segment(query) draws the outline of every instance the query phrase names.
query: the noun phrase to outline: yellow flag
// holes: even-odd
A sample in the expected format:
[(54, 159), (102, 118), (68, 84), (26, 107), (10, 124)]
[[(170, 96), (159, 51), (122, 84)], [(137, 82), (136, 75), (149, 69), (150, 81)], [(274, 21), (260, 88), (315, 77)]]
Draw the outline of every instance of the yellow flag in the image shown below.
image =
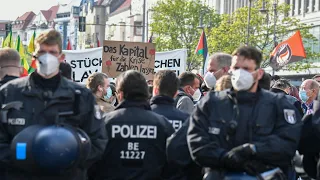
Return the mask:
[(25, 57), (25, 51), (22, 43), (20, 39), (20, 36), (18, 36), (16, 42), (16, 49), (19, 53), (21, 60), (21, 64), (23, 68), (23, 72), (21, 76), (26, 76), (28, 75), (29, 65)]
[(11, 30), (10, 32), (3, 42), (2, 44), (2, 48), (7, 47), (13, 48), (12, 34)]
[(28, 47), (28, 51), (31, 55), (35, 50), (34, 42), (35, 38), (35, 35), (36, 37), (35, 30), (30, 40)]

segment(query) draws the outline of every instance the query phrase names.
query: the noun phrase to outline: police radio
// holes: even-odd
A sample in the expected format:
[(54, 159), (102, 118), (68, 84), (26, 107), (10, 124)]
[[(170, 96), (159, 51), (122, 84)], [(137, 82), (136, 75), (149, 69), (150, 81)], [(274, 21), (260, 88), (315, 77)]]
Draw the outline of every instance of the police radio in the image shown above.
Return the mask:
[[(80, 110), (80, 99), (81, 91), (77, 89), (74, 94), (74, 106), (72, 111), (63, 112), (59, 112), (56, 117), (56, 121), (54, 125), (49, 126), (41, 125), (32, 125), (24, 129), (14, 137), (11, 143), (11, 155), (14, 166), (28, 172), (40, 174), (60, 174), (83, 165), (89, 155), (91, 147), (91, 141), (87, 134), (82, 130), (65, 123), (64, 119), (70, 118), (79, 114)], [(7, 107), (15, 108), (15, 104)], [(2, 115), (1, 118), (6, 117), (6, 115)]]
[(231, 92), (228, 92), (227, 97), (228, 95), (228, 97), (233, 103), (233, 116), (231, 121), (229, 121), (227, 128), (227, 132), (228, 136), (234, 136), (236, 132), (237, 127), (238, 125), (237, 120), (239, 116), (239, 109), (237, 100)]

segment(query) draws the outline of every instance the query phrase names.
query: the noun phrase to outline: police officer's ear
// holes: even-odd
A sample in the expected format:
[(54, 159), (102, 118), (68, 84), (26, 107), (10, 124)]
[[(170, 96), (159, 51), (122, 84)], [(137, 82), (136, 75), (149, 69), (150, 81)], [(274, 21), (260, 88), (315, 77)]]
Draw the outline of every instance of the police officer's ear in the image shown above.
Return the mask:
[(123, 93), (121, 90), (120, 92), (116, 92), (116, 97), (118, 101), (118, 102), (122, 102), (124, 99)]
[(263, 79), (262, 78), (264, 74), (265, 73), (263, 69), (259, 68), (258, 70), (257, 68), (257, 80)]
[(159, 95), (159, 91), (158, 87), (155, 87), (154, 85), (152, 92), (153, 96)]
[(60, 63), (64, 62), (65, 60), (65, 54), (62, 53), (59, 57), (58, 59)]

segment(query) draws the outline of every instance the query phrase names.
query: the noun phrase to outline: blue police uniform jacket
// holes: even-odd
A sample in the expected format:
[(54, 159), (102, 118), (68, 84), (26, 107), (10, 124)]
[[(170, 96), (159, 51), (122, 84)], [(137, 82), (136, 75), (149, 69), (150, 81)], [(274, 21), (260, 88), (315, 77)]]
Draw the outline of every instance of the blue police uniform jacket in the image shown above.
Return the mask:
[(150, 101), (152, 111), (157, 113), (166, 117), (172, 125), (173, 127), (176, 131), (182, 127), (182, 125), (189, 116), (189, 115), (177, 109), (174, 105), (174, 99), (170, 97), (166, 96), (154, 96)]
[[(203, 98), (201, 102), (197, 105), (195, 110), (190, 119), (190, 125), (188, 131), (187, 140), (193, 160), (203, 167), (210, 167), (214, 169), (224, 168), (221, 162), (221, 158), (225, 153), (233, 148), (246, 143), (251, 143), (255, 145), (256, 149), (254, 160), (267, 165), (278, 167), (285, 169), (289, 167), (298, 145), (302, 126), (301, 117), (295, 107), (290, 103), (286, 97), (280, 94), (275, 94), (259, 88), (256, 93), (244, 92), (239, 92), (235, 93), (231, 90), (227, 90), (219, 92), (212, 92)], [(239, 115), (235, 116), (236, 110), (233, 101), (230, 100), (230, 94), (233, 94), (238, 101)], [(238, 125), (232, 135), (229, 130), (230, 121), (236, 121)]]

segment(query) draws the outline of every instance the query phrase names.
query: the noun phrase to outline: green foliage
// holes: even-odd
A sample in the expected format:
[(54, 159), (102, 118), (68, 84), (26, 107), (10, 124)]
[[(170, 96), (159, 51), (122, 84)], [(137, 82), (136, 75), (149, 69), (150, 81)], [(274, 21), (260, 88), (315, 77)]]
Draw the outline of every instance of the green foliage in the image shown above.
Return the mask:
[(203, 17), (203, 24), (207, 25), (209, 24), (213, 27), (217, 27), (220, 21), (220, 16), (215, 13), (214, 9), (205, 6), (198, 0), (164, 0), (162, 1), (158, 1), (157, 5), (153, 9), (153, 22), (150, 26), (156, 38), (155, 42), (157, 45), (157, 51), (163, 51), (184, 48), (188, 49), (187, 70), (191, 70), (199, 67), (202, 63), (203, 58), (195, 54), (194, 52), (201, 34), (201, 30), (198, 28), (201, 14), (205, 14)]
[[(277, 13), (275, 17), (274, 13), (273, 0), (265, 0), (267, 13), (264, 14), (260, 12), (262, 5), (262, 0), (259, 0), (254, 2), (251, 11), (251, 18), (249, 32), (249, 45), (259, 48), (263, 53), (265, 61), (264, 60), (263, 67), (269, 66), (269, 56), (275, 46), (273, 41), (274, 35), (274, 22), (276, 19), (276, 41), (279, 43), (288, 38), (297, 30), (300, 30), (302, 36), (305, 44), (311, 40), (316, 40), (315, 37), (308, 32), (312, 26), (302, 23), (296, 18), (287, 16), (290, 10), (290, 6), (286, 4), (277, 4)], [(239, 46), (246, 44), (247, 39), (248, 11), (248, 7), (238, 8), (232, 15), (224, 15), (220, 24), (218, 27), (212, 29), (208, 42), (210, 48), (216, 52), (222, 51), (221, 52), (231, 53)], [(298, 71), (304, 69), (309, 68), (312, 66), (309, 60), (312, 59), (319, 58), (319, 53), (313, 53), (310, 48), (306, 48), (307, 59), (306, 59), (298, 63), (289, 64), (287, 68)]]

